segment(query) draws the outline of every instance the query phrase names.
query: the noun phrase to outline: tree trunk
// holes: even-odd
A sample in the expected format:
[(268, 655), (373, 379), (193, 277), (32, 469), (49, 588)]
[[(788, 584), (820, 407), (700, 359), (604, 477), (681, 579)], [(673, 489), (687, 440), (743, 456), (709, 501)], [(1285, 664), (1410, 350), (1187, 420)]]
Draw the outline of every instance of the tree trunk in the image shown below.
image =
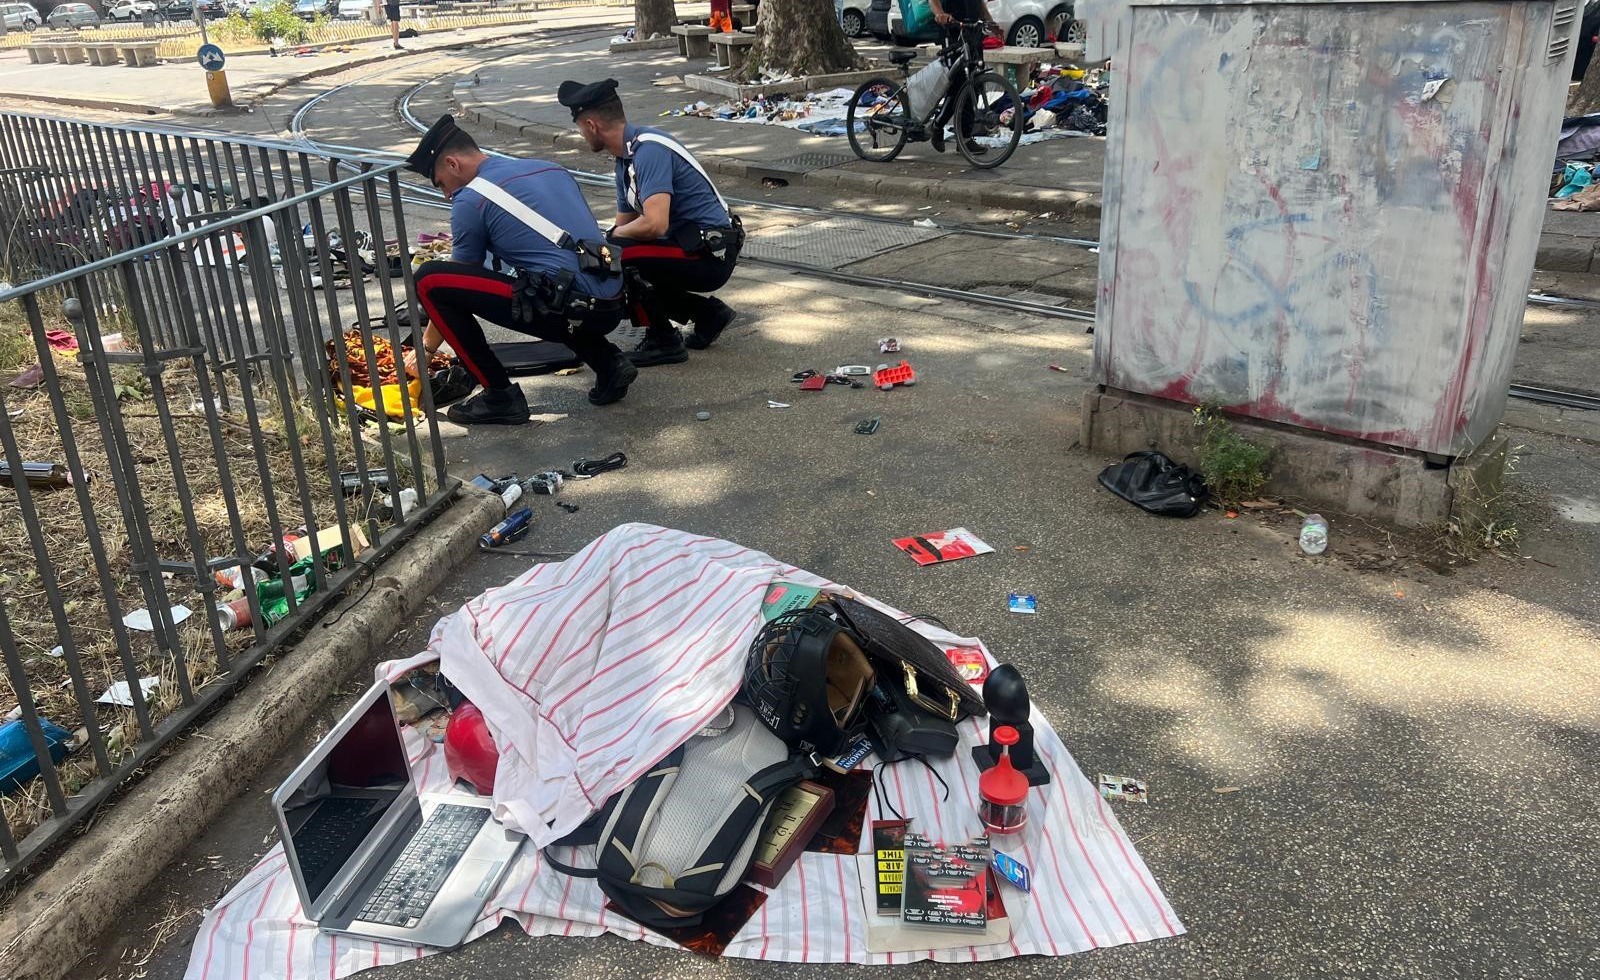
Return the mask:
[(789, 75), (797, 77), (835, 73), (864, 67), (864, 63), (840, 28), (833, 0), (763, 0), (760, 6), (757, 39), (739, 76), (742, 81), (758, 81), (762, 75)]
[(635, 37), (639, 40), (645, 40), (655, 36), (667, 36), (675, 18), (675, 0), (635, 0)]

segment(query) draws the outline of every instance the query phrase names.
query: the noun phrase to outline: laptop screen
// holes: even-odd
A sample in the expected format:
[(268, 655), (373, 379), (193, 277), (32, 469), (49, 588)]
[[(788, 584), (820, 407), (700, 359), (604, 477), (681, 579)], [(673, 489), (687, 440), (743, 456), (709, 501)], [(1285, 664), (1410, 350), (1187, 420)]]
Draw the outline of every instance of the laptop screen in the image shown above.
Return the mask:
[(409, 773), (406, 756), (386, 690), (379, 692), (361, 718), (330, 747), (326, 742), (317, 749), (323, 758), (284, 800), (283, 813), (310, 904), (315, 902), (408, 789)]

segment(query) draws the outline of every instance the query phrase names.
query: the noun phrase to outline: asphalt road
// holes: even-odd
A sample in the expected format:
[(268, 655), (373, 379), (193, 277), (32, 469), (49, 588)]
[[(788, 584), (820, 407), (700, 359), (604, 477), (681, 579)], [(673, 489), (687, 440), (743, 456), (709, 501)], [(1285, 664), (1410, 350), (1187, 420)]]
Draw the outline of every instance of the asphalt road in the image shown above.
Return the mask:
[[(1600, 821), (1592, 797), (1600, 778), (1600, 491), (1600, 432), (1592, 420), (1520, 407), (1511, 419), (1522, 447), (1513, 514), (1525, 533), (1516, 557), (1452, 563), (1426, 538), (1398, 538), (1335, 518), (1329, 554), (1307, 560), (1293, 544), (1298, 518), (1280, 510), (1172, 521), (1148, 517), (1099, 490), (1093, 477), (1106, 462), (1075, 448), (1080, 397), (1088, 385), (1089, 344), (1077, 325), (748, 269), (725, 292), (744, 317), (716, 346), (682, 365), (648, 369), (625, 402), (599, 410), (586, 404), (584, 377), (528, 379), (529, 402), (563, 419), (532, 428), (444, 431), (456, 472), (531, 472), (621, 450), (630, 466), (566, 490), (574, 515), (543, 499), (527, 547), (570, 552), (618, 522), (648, 521), (739, 541), (907, 608), (932, 612), (1022, 667), (1041, 706), (1085, 771), (1124, 773), (1148, 780), (1152, 802), (1116, 812), (1189, 931), (1185, 937), (1080, 954), (1060, 962), (1029, 958), (984, 966), (995, 977), (1569, 977), (1600, 976), (1593, 896), (1600, 893)], [(180, 979), (199, 914), (272, 844), (264, 794), (296, 759), (287, 758), (242, 796), (74, 976)], [(840, 967), (720, 962), (618, 940), (530, 940), (505, 929), (464, 949), (385, 971), (387, 977), (833, 977)], [(795, 369), (877, 359), (874, 341), (894, 334), (922, 377), (914, 390), (797, 392), (786, 381)], [(518, 559), (480, 555), (391, 646), (395, 657), (420, 649), (436, 615), (526, 567)], [(889, 545), (892, 536), (966, 525), (998, 549), (991, 555), (921, 570)], [(927, 255), (923, 273), (957, 275), (1010, 261), (999, 244), (989, 253)], [(860, 972), (949, 978), (972, 970), (924, 964)], [(1039, 616), (1008, 615), (1006, 592), (1036, 592)], [(856, 436), (850, 426), (870, 414), (884, 417), (878, 435)]]

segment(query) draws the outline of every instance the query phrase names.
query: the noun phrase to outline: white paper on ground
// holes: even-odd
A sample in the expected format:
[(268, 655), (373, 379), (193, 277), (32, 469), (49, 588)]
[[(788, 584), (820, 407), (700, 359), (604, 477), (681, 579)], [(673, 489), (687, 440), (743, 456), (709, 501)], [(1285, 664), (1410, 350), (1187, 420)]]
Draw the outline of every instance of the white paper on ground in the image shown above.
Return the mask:
[[(101, 703), (129, 707), (133, 705), (130, 686), (127, 681), (119, 681), (114, 683), (97, 699), (97, 703)], [(159, 677), (141, 677), (139, 682), (142, 695), (146, 698), (160, 685)]]
[[(124, 624), (129, 628), (147, 632), (154, 632), (155, 626), (151, 612), (147, 609), (141, 608), (128, 613), (124, 618)], [(179, 624), (186, 620), (192, 613), (188, 607), (181, 605), (173, 605), (169, 611), (170, 617), (174, 625)]]

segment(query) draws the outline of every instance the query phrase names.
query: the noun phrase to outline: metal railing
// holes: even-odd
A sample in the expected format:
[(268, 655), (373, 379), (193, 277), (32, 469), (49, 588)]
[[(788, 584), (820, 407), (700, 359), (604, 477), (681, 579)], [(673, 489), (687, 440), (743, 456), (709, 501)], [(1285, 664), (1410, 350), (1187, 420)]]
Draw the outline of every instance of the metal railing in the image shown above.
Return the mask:
[[(0, 113), (0, 214), (6, 221), (0, 267), (0, 319), (0, 454), (12, 477), (0, 491), (0, 713), (14, 701), (12, 740), (1, 739), (0, 886), (12, 881), (271, 652), (362, 583), (403, 538), (449, 502), (459, 484), (447, 475), (428, 384), (361, 384), (393, 372), (415, 302), (404, 198), (396, 164), (357, 157), (331, 158), (285, 142), (216, 138)], [(19, 389), (3, 382), (36, 360), (37, 384)], [(23, 464), (42, 461), (60, 467), (30, 486)], [(39, 764), (36, 778), (5, 780), (10, 762)]]

